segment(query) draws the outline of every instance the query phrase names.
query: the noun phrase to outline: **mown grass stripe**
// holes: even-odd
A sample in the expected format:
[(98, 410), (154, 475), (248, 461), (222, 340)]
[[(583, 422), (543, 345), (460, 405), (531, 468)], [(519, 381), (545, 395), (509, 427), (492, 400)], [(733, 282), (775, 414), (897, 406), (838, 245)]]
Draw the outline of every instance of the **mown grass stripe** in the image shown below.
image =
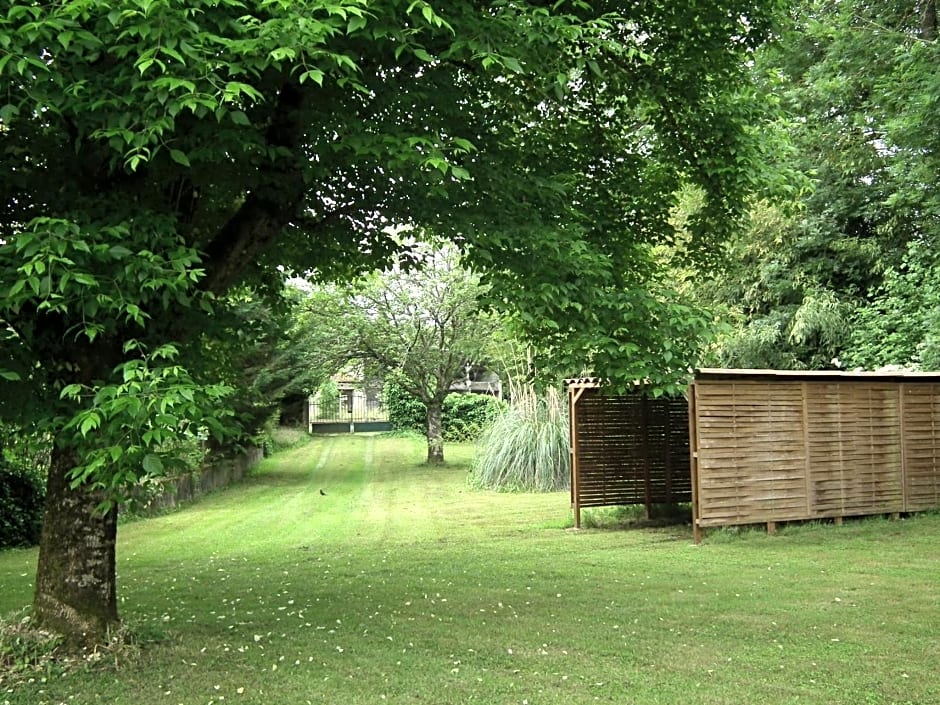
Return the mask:
[[(571, 531), (568, 493), (516, 494), (473, 491), (467, 485), (470, 446), (447, 447), (448, 467), (426, 468), (420, 439), (336, 436), (269, 458), (250, 481), (175, 514), (120, 527), (120, 587), (123, 615), (134, 630), (150, 639), (142, 657), (116, 669), (84, 671), (27, 684), (0, 697), (18, 705), (67, 702), (148, 705), (170, 703), (267, 704), (322, 703), (562, 703), (589, 704), (869, 703), (940, 703), (935, 671), (940, 595), (935, 586), (940, 564), (934, 538), (940, 530), (940, 513), (895, 522), (874, 520), (783, 528), (775, 538), (748, 531), (715, 531), (704, 546), (693, 546), (689, 527), (636, 531)], [(0, 609), (8, 611), (29, 601), (33, 552), (0, 553)]]

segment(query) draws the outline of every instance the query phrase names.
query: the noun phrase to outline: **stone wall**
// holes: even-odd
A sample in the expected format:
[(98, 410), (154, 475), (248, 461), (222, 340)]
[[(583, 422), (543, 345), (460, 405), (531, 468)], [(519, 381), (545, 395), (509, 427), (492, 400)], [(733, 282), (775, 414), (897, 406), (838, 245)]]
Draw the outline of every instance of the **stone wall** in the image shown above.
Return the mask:
[(256, 466), (263, 457), (263, 448), (248, 448), (245, 452), (232, 457), (224, 458), (203, 466), (198, 473), (188, 473), (175, 477), (158, 479), (148, 487), (140, 489), (128, 504), (129, 512), (138, 515), (150, 515), (173, 509), (182, 504), (190, 502), (203, 495), (239, 482), (247, 476), (252, 468)]

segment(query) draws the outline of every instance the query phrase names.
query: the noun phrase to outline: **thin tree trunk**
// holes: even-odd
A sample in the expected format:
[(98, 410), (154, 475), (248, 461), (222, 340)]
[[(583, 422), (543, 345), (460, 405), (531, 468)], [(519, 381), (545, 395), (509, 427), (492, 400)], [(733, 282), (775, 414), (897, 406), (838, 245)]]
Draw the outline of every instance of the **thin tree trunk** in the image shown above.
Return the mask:
[(926, 41), (932, 41), (936, 39), (938, 26), (936, 0), (927, 0), (924, 5), (921, 18), (921, 38)]
[(104, 513), (96, 510), (103, 497), (103, 493), (83, 487), (70, 488), (68, 473), (78, 463), (75, 451), (56, 447), (53, 451), (48, 477), (45, 518), (41, 538), (33, 611), (34, 618), (39, 625), (61, 634), (73, 645), (86, 645), (100, 642), (119, 621), (116, 598), (115, 553), (117, 522), (117, 508)]
[(431, 400), (427, 405), (427, 441), (428, 445), (427, 460), (427, 464), (432, 465), (440, 465), (444, 463), (444, 453), (442, 431), (442, 401), (438, 400)]

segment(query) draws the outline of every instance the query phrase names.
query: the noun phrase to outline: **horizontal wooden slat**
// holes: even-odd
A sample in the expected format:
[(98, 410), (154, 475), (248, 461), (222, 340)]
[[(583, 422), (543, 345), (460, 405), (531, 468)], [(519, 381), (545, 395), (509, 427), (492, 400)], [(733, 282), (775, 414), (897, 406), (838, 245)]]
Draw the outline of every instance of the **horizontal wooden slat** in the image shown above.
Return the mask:
[(835, 375), (831, 376), (769, 375), (765, 371), (750, 380), (743, 374), (719, 375), (694, 383), (697, 441), (697, 524), (702, 526), (800, 519), (828, 516), (854, 516), (940, 507), (940, 384), (934, 379), (903, 381)]

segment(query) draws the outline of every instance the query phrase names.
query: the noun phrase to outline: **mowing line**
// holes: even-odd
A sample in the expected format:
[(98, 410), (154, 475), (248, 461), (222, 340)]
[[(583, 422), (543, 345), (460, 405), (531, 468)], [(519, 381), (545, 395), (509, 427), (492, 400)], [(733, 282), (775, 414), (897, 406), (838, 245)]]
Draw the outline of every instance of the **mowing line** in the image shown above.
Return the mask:
[(375, 436), (366, 436), (366, 445), (364, 455), (364, 467), (367, 472), (371, 470), (374, 459)]
[(314, 467), (311, 472), (311, 479), (313, 479), (313, 475), (324, 468), (327, 463), (332, 457), (335, 440), (335, 436), (328, 436), (320, 451), (320, 455)]

